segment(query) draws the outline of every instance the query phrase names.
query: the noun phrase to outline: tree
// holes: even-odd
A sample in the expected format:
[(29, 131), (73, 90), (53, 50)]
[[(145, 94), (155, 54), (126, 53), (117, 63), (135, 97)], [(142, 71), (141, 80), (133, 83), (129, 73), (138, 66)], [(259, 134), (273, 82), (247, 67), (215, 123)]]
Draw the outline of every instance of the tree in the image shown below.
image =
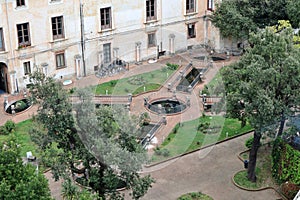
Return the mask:
[[(67, 180), (75, 174), (83, 174), (83, 183), (90, 187), (103, 199), (123, 199), (123, 197), (117, 190), (121, 182), (126, 188), (132, 190), (132, 195), (134, 199), (138, 199), (145, 194), (153, 181), (149, 176), (142, 177), (136, 172), (141, 169), (141, 165), (146, 161), (146, 156), (145, 152), (137, 142), (136, 139), (137, 118), (130, 116), (124, 109), (120, 108), (115, 109), (105, 106), (101, 106), (97, 109), (91, 101), (91, 93), (87, 92), (89, 89), (78, 90), (79, 101), (75, 100), (73, 107), (67, 93), (63, 88), (61, 84), (57, 82), (51, 77), (46, 77), (38, 71), (31, 76), (31, 79), (34, 84), (31, 89), (32, 99), (39, 105), (38, 114), (36, 117), (38, 123), (42, 124), (42, 127), (36, 126), (31, 134), (44, 152), (44, 160), (50, 165), (56, 179), (63, 178)], [(77, 162), (84, 167), (78, 168), (76, 164)], [(72, 174), (68, 173), (71, 169)]]
[(287, 8), (286, 8), (289, 19), (294, 28), (299, 28), (300, 24), (300, 2), (296, 0), (287, 0)]
[(0, 144), (0, 181), (1, 179), (0, 188), (0, 199), (12, 200), (19, 199), (23, 199), (34, 200), (38, 199), (45, 200), (50, 200), (51, 198), (50, 191), (48, 185), (48, 180), (44, 176), (44, 175), (36, 170), (36, 167), (31, 164), (24, 164), (22, 159), (20, 155), (20, 150), (17, 144), (13, 138)]
[(216, 6), (217, 8), (212, 17), (212, 22), (219, 28), (220, 32), (223, 37), (231, 37), (237, 39), (246, 40), (251, 32), (257, 32), (259, 29), (276, 24), (278, 20), (283, 20), (288, 19), (286, 12), (286, 0), (268, 1), (270, 0), (226, 0)]
[[(228, 112), (240, 112), (240, 109), (243, 109), (245, 115), (249, 120), (254, 129), (254, 139), (249, 158), (248, 179), (252, 181), (256, 181), (255, 169), (257, 153), (262, 133), (268, 129), (278, 125), (279, 121), (285, 120), (285, 117), (291, 113), (291, 108), (298, 105), (300, 91), (298, 86), (300, 81), (300, 71), (299, 67), (300, 61), (300, 54), (298, 49), (294, 47), (292, 38), (294, 37), (290, 28), (277, 33), (267, 28), (258, 33), (250, 35), (249, 41), (251, 46), (241, 58), (238, 62), (224, 68), (222, 72), (227, 98)], [(244, 106), (239, 106), (242, 100)]]

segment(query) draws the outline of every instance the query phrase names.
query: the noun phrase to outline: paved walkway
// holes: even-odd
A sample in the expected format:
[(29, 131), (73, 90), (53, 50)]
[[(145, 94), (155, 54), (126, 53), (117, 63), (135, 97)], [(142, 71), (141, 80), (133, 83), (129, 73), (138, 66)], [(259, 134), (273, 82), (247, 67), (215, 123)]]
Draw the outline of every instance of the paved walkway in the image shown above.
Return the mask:
[(177, 159), (152, 167), (144, 169), (145, 174), (150, 174), (156, 181), (152, 188), (148, 192), (142, 199), (147, 200), (175, 200), (183, 194), (190, 192), (195, 192), (199, 191), (209, 195), (215, 200), (275, 200), (280, 198), (276, 192), (270, 189), (265, 191), (253, 192), (242, 190), (233, 185), (231, 178), (236, 172), (243, 169), (243, 164), (237, 157), (238, 154), (245, 149), (244, 144), (245, 140), (251, 135), (248, 134), (229, 141), (216, 145), (211, 148), (198, 151)]
[[(233, 173), (237, 171), (242, 166), (235, 156), (237, 152), (241, 151), (241, 147), (244, 143), (244, 137), (233, 141), (216, 146), (209, 155), (202, 159), (199, 159), (199, 153), (195, 153), (182, 158), (160, 170), (151, 172), (151, 174), (157, 181), (144, 199), (175, 199), (183, 193), (193, 191), (201, 191), (210, 195), (216, 200), (220, 199), (274, 199), (271, 192), (260, 192), (270, 198), (264, 198), (258, 193), (251, 193), (239, 190), (231, 184), (230, 179)], [(64, 88), (68, 89), (74, 87), (81, 88), (102, 83), (111, 80), (116, 80), (134, 75), (143, 73), (159, 69), (168, 62), (181, 64), (182, 68), (186, 66), (191, 60), (194, 67), (204, 67), (204, 62), (192, 58), (199, 55), (199, 51), (181, 53), (173, 57), (162, 57), (157, 63), (149, 64), (145, 62), (141, 65), (131, 65), (129, 71), (111, 77), (107, 77), (99, 79), (94, 75), (82, 78), (78, 80), (74, 79), (72, 84)], [(199, 92), (205, 84), (209, 82), (223, 65), (229, 64), (226, 62), (216, 62), (205, 75), (205, 79), (203, 83), (197, 85), (191, 95), (178, 93), (177, 95), (183, 97), (188, 96), (191, 101), (191, 107), (186, 110), (182, 115), (167, 116), (167, 125), (162, 127), (156, 135), (160, 144), (163, 140), (178, 122), (186, 121), (198, 118), (201, 114), (202, 108), (200, 103)], [(171, 76), (159, 92), (143, 94), (133, 98), (131, 109), (132, 114), (138, 114), (147, 111), (143, 103), (143, 97), (153, 98), (156, 96), (172, 96), (172, 93), (167, 91), (167, 84), (172, 78)], [(16, 122), (19, 122), (32, 117), (38, 108), (32, 107), (30, 110), (22, 114), (13, 116), (4, 114), (4, 110), (0, 108), (0, 125), (4, 124), (6, 120), (11, 119)], [(57, 199), (61, 199), (60, 192), (61, 190), (59, 182), (54, 182), (51, 178), (50, 171), (46, 175), (49, 180), (52, 195)], [(9, 101), (22, 98), (22, 94), (15, 96), (9, 96)], [(150, 114), (152, 121), (158, 121), (158, 115)], [(0, 95), (0, 104), (3, 108), (4, 95)], [(238, 59), (233, 57), (229, 62)], [(215, 188), (218, 188), (217, 193)], [(245, 198), (243, 196), (245, 193)]]

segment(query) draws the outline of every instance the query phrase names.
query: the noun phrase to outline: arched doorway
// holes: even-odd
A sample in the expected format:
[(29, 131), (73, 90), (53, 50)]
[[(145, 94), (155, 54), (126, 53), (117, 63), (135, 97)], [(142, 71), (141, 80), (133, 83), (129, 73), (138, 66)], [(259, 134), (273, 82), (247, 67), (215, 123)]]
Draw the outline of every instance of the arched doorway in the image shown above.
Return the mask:
[(5, 93), (9, 93), (9, 89), (8, 76), (8, 69), (5, 63), (1, 63), (0, 61), (0, 94)]

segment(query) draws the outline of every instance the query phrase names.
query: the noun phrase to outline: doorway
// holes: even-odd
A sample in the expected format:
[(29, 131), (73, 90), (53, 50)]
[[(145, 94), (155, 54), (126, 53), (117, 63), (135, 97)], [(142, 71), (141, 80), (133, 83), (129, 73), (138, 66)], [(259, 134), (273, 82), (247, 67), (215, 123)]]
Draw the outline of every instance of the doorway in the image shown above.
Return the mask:
[(8, 69), (6, 65), (6, 64), (0, 62), (0, 94), (7, 93), (9, 93), (9, 88), (8, 90), (9, 86), (8, 88), (9, 85), (8, 80)]

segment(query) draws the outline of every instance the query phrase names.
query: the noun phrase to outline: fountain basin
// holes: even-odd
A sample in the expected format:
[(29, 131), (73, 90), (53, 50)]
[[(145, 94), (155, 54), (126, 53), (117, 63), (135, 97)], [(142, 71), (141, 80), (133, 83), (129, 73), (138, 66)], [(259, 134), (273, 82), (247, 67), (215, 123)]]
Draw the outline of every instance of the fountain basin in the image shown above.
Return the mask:
[(32, 106), (31, 102), (27, 99), (23, 98), (25, 99), (22, 99), (12, 102), (11, 103), (6, 105), (5, 108), (5, 112), (8, 114), (17, 114), (23, 112), (27, 110)]
[(184, 102), (179, 100), (180, 99), (173, 98), (175, 99), (161, 98), (160, 99), (156, 99), (150, 102), (146, 105), (149, 110), (157, 114), (163, 114), (168, 115), (177, 114), (183, 112), (187, 107), (187, 106)]

